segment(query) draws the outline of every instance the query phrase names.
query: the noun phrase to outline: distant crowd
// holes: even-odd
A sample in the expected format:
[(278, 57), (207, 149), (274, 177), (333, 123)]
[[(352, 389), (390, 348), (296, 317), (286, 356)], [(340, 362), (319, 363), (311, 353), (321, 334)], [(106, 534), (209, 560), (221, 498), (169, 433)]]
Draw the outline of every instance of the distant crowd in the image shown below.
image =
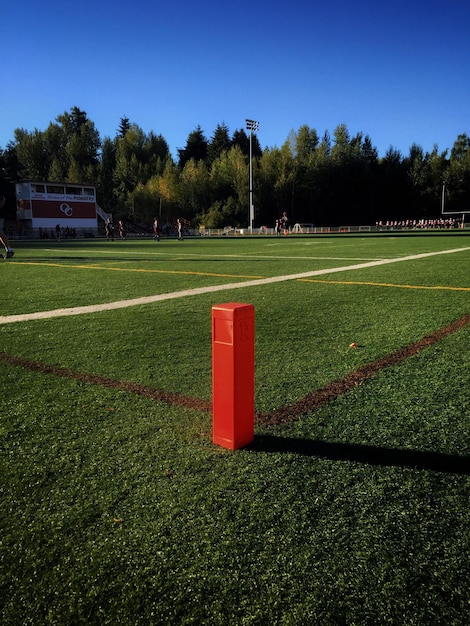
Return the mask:
[(427, 219), (413, 220), (409, 219), (405, 220), (395, 220), (379, 221), (375, 223), (378, 230), (408, 229), (450, 229), (464, 227), (464, 223), (462, 219), (448, 218), (439, 218), (435, 219)]
[(76, 238), (76, 228), (62, 227), (58, 225), (53, 229), (49, 230), (45, 228), (39, 228), (39, 238), (44, 239), (59, 239), (66, 238), (64, 239), (72, 238)]

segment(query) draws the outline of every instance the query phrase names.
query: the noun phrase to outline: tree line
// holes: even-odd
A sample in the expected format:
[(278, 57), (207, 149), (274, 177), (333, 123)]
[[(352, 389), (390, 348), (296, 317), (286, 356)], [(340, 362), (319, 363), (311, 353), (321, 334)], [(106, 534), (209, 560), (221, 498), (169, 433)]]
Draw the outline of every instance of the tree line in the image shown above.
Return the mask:
[[(208, 228), (246, 227), (249, 219), (249, 171), (250, 137), (242, 128), (232, 134), (224, 123), (218, 124), (211, 137), (207, 138), (199, 125), (189, 134), (184, 148), (178, 149), (176, 159), (172, 157), (168, 144), (161, 134), (147, 133), (126, 117), (122, 117), (114, 138), (103, 138), (85, 112), (74, 107), (56, 118), (44, 131), (15, 129), (13, 140), (0, 150), (0, 193), (5, 195), (10, 212), (14, 215), (15, 207), (13, 182), (24, 179), (55, 182), (85, 183), (97, 185), (99, 205), (117, 218), (148, 224), (156, 215), (164, 222), (173, 222), (178, 217), (187, 219), (195, 226), (204, 225)], [(270, 225), (286, 210), (292, 222), (334, 226), (372, 224), (380, 220), (430, 219), (440, 215), (443, 196), (447, 212), (470, 210), (470, 137), (465, 133), (459, 134), (450, 150), (426, 152), (417, 144), (412, 144), (406, 157), (391, 146), (381, 159), (369, 136), (361, 133), (351, 136), (345, 124), (339, 124), (331, 135), (327, 130), (321, 137), (314, 128), (304, 125), (290, 133), (281, 147), (261, 147), (256, 134), (252, 135), (252, 162), (255, 226)]]

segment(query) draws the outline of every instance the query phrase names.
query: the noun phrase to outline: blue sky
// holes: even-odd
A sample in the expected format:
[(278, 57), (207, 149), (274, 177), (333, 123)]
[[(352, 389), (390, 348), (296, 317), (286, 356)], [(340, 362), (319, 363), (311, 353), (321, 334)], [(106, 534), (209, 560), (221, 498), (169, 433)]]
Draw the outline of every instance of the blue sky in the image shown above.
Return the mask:
[(45, 130), (56, 117), (76, 105), (87, 113), (102, 137), (114, 137), (123, 115), (147, 132), (153, 131), (164, 136), (174, 156), (186, 143), (188, 135), (199, 125), (209, 140), (218, 124), (225, 123), (231, 132), (244, 127), (246, 117), (260, 121), (258, 138), (262, 147), (282, 146), (292, 131), (305, 124), (322, 135), (345, 123), (351, 135), (361, 132), (369, 136), (382, 157), (391, 145), (405, 156), (414, 142), (426, 150), (451, 148), (459, 133), (470, 133), (470, 38), (468, 34), (470, 11), (468, 0), (345, 1), (335, 0), (317, 2), (241, 0), (209, 1), (136, 0), (132, 1), (83, 0), (79, 3), (28, 0), (22, 3), (3, 3), (0, 13), (1, 30), (0, 63), (2, 77), (0, 104), (0, 147), (5, 148), (17, 128)]

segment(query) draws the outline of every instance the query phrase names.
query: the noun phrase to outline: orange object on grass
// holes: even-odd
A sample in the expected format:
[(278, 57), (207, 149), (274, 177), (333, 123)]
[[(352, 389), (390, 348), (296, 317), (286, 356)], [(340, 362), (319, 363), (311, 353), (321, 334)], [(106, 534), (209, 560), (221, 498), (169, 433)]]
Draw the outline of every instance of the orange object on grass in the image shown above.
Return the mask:
[(254, 306), (249, 304), (234, 303), (212, 306), (212, 331), (213, 433), (213, 443), (234, 450), (247, 445), (254, 440)]

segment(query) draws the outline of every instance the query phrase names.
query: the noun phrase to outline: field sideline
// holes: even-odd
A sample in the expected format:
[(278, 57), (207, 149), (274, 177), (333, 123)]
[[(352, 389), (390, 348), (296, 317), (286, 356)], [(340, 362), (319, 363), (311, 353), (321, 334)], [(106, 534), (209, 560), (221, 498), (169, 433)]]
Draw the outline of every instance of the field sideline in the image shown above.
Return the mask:
[[(415, 261), (424, 258), (437, 255), (451, 254), (468, 251), (470, 247), (459, 247), (451, 249), (406, 256), (392, 259), (385, 259), (338, 267), (311, 271), (297, 274), (278, 276), (267, 278), (258, 277), (246, 282), (225, 284), (221, 285), (189, 289), (176, 292), (128, 300), (122, 300), (106, 304), (92, 305), (84, 307), (73, 307), (66, 309), (57, 309), (29, 314), (23, 314), (8, 316), (0, 316), (0, 324), (71, 315), (77, 315), (124, 308), (157, 302), (169, 299), (235, 289), (243, 287), (264, 285), (291, 280), (300, 280), (333, 273), (357, 270), (399, 262)], [(88, 267), (83, 265), (73, 266), (80, 269), (99, 269), (111, 271), (174, 273), (189, 275), (202, 275), (197, 272), (164, 270), (130, 269), (112, 267), (107, 269), (94, 266)], [(203, 273), (204, 276), (215, 276), (224, 278), (233, 277), (233, 275), (209, 273)], [(42, 266), (49, 266), (60, 267), (60, 264), (36, 263)], [(467, 287), (447, 287), (448, 289), (467, 290)], [(428, 289), (442, 289), (442, 286), (435, 286)], [(24, 264), (36, 264), (33, 262), (25, 261)], [(417, 288), (416, 286), (404, 285), (409, 288)], [(250, 278), (247, 276), (237, 276), (241, 278)]]
[[(470, 529), (468, 507), (470, 480), (470, 407), (467, 360), (470, 335), (470, 248), (468, 235), (443, 235), (431, 237), (263, 238), (168, 241), (96, 241), (18, 242), (15, 257), (0, 265), (2, 300), (0, 360), (0, 623), (5, 624), (185, 624), (230, 625), (278, 624), (464, 626), (470, 607)], [(254, 304), (256, 319), (255, 444), (233, 453), (211, 444), (211, 306), (233, 300)]]

